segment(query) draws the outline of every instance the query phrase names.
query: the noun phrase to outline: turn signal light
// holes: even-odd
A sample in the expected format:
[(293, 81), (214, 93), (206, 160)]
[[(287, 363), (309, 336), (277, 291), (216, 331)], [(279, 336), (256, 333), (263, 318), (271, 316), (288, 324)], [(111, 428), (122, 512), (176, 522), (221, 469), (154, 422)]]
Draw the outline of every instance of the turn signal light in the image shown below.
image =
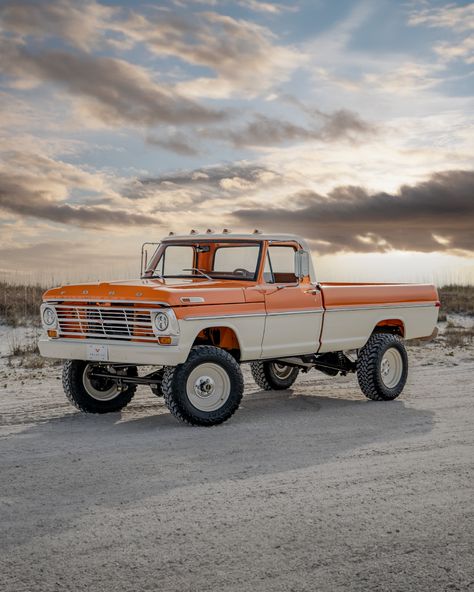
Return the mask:
[(48, 337), (53, 338), (57, 338), (58, 336), (58, 332), (55, 330), (49, 330), (47, 331)]
[(166, 336), (164, 337), (159, 337), (158, 340), (161, 345), (169, 345), (173, 342), (172, 341), (171, 337)]

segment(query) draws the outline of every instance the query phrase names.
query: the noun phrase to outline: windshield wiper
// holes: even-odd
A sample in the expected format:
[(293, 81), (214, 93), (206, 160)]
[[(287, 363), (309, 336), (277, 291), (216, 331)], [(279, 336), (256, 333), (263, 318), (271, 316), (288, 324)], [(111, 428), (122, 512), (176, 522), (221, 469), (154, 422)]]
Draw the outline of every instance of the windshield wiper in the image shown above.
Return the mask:
[(212, 278), (200, 269), (198, 268), (184, 268), (186, 269), (182, 269), (182, 271), (195, 271), (199, 273), (207, 279), (212, 281)]

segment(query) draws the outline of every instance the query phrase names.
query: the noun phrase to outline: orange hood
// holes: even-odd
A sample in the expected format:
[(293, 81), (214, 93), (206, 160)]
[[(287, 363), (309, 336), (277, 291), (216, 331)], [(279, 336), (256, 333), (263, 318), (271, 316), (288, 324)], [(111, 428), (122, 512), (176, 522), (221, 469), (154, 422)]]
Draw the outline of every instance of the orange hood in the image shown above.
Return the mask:
[[(71, 301), (85, 301), (89, 302), (97, 301), (137, 303), (143, 302), (143, 304), (162, 303), (170, 306), (222, 304), (231, 304), (245, 302), (244, 287), (248, 287), (251, 283), (231, 280), (208, 280), (204, 278), (172, 278), (163, 280), (155, 279), (142, 279), (69, 285), (51, 289), (45, 292), (43, 299), (48, 300)], [(204, 303), (188, 302), (181, 298), (194, 297), (203, 297)]]

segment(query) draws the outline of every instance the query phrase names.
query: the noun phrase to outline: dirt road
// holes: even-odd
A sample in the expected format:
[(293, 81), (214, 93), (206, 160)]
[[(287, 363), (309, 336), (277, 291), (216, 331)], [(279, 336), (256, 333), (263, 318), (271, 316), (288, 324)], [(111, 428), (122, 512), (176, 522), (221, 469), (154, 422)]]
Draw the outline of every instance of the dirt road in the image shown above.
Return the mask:
[(410, 381), (402, 398), (392, 403), (373, 403), (360, 396), (355, 377), (331, 379), (315, 372), (299, 378), (293, 391), (263, 393), (248, 378), (247, 393), (240, 411), (226, 424), (212, 429), (184, 427), (168, 414), (161, 400), (141, 389), (128, 409), (122, 413), (98, 417), (79, 414), (63, 398), (56, 367), (27, 372), (20, 369), (3, 369), (0, 375), (1, 529), (0, 555), (2, 592), (85, 591), (284, 591), (367, 590), (401, 591), (474, 590), (473, 399), (474, 361), (470, 352), (436, 352), (439, 359), (412, 349)]

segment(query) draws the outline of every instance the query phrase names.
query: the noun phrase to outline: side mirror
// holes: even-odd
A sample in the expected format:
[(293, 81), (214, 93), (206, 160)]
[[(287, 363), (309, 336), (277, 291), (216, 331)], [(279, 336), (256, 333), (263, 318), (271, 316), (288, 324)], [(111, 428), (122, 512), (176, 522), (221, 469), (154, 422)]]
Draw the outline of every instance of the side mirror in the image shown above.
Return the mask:
[(310, 262), (309, 255), (308, 251), (303, 250), (295, 251), (295, 275), (300, 279), (306, 276), (309, 276), (310, 272)]

